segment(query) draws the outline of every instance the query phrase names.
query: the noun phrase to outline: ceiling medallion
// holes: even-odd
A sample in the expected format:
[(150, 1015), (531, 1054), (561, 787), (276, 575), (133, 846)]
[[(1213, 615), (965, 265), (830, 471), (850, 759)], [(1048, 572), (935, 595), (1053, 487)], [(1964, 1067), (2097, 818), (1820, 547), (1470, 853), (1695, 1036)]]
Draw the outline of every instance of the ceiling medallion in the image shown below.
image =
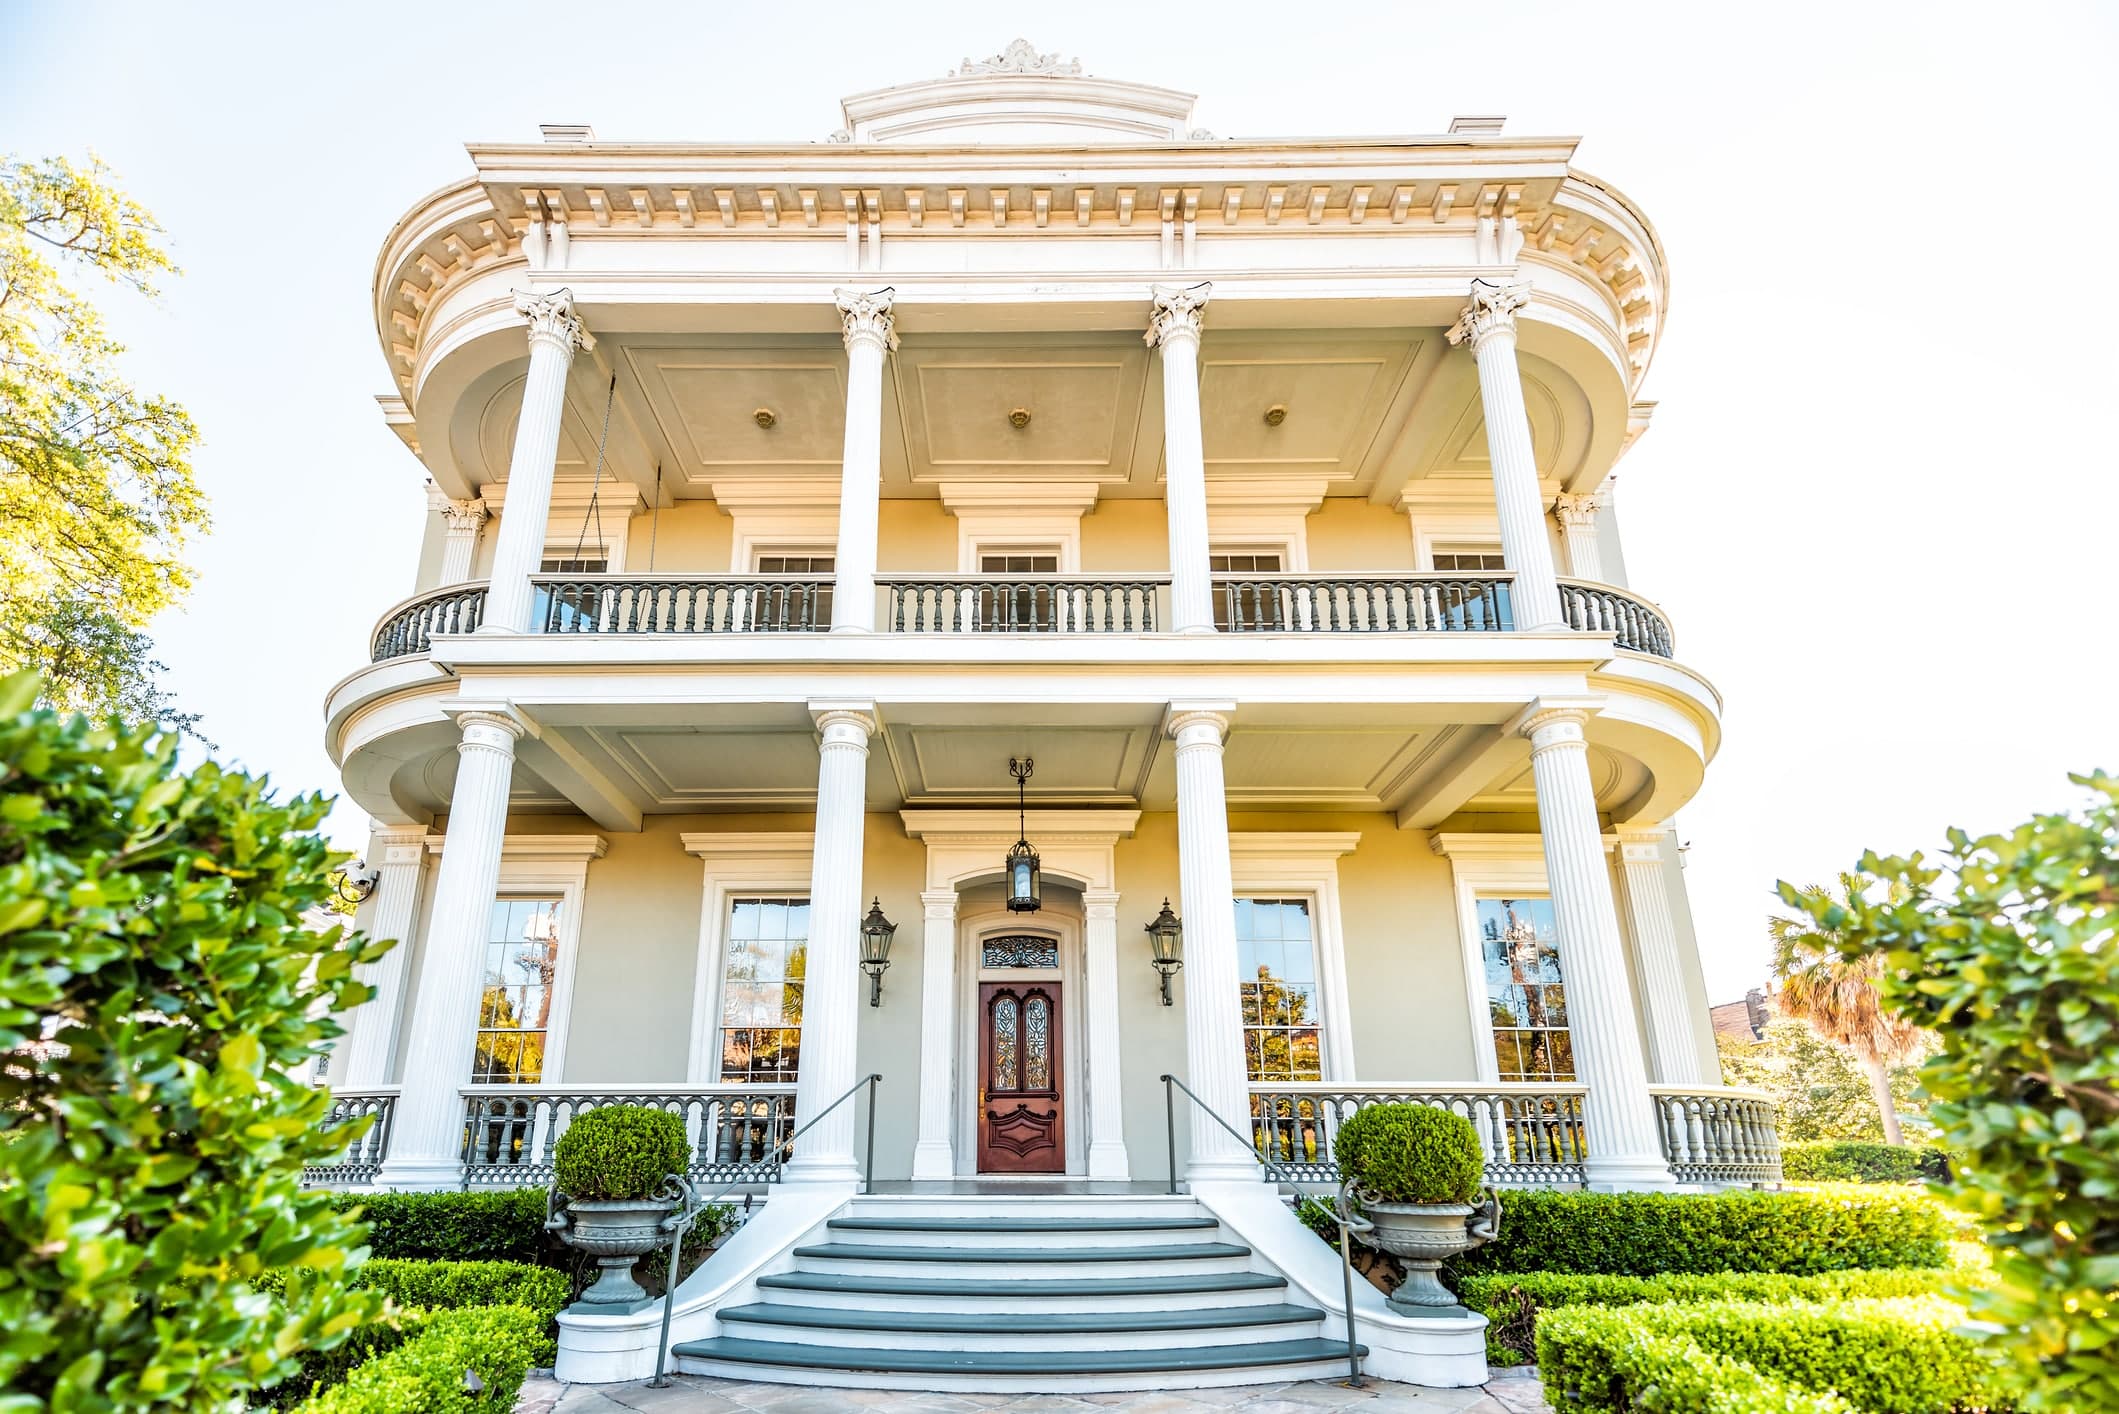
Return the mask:
[(1287, 410), (1284, 405), (1276, 404), (1269, 407), (1264, 414), (1264, 421), (1268, 426), (1277, 427), (1284, 423), (1287, 417)]
[(1013, 428), (1021, 430), (1027, 427), (1031, 420), (1031, 413), (1027, 408), (1017, 407), (1008, 414), (1008, 421)]
[(753, 414), (754, 420), (761, 429), (770, 429), (776, 425), (777, 419), (776, 415), (770, 408), (760, 407)]

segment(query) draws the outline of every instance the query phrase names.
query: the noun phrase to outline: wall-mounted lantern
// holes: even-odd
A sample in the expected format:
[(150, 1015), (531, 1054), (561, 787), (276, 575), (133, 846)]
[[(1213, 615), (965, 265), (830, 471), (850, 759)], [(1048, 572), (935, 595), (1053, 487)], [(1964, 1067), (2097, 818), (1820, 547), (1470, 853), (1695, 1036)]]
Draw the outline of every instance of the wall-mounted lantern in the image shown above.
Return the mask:
[(1036, 851), (1027, 841), (1026, 816), (1026, 783), (1034, 767), (1033, 758), (1010, 758), (1009, 769), (1019, 785), (1019, 839), (1009, 850), (1005, 864), (1008, 889), (1007, 910), (1014, 912), (1038, 912), (1041, 906), (1041, 861)]
[(1182, 965), (1181, 953), (1182, 930), (1181, 920), (1173, 914), (1167, 897), (1157, 917), (1145, 927), (1150, 943), (1152, 964), (1160, 975), (1162, 1005), (1172, 1006), (1170, 986), (1171, 977)]
[(861, 966), (871, 979), (871, 1007), (879, 1006), (882, 977), (890, 964), (889, 958), (896, 927), (883, 913), (878, 898), (873, 901), (861, 927)]

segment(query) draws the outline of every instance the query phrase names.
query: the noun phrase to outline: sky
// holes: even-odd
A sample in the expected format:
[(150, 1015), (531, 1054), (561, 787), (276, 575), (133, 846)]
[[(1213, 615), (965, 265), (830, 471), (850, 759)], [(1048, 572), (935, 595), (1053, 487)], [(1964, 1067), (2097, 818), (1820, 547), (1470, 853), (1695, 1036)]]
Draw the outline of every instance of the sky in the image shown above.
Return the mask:
[[(153, 626), (170, 689), (229, 757), (291, 789), (336, 790), (320, 715), (326, 689), (358, 664), (376, 615), (411, 589), (423, 515), (422, 470), (377, 416), (373, 395), (394, 390), (371, 324), (369, 284), (383, 236), (422, 194), (468, 174), (467, 140), (535, 140), (540, 122), (587, 122), (611, 139), (819, 140), (839, 125), (840, 96), (944, 73), (1021, 35), (1098, 73), (1198, 92), (1197, 121), (1222, 136), (1439, 133), (1455, 113), (1505, 113), (1511, 133), (1581, 135), (1577, 165), (1627, 192), (1656, 222), (1672, 266), (1672, 308), (1643, 395), (1659, 403), (1652, 428), (1621, 464), (1617, 492), (1630, 582), (1673, 616), (1681, 656), (1725, 694), (1725, 745), (1678, 824), (1709, 989), (1718, 1002), (1762, 981), (1774, 880), (1823, 880), (1870, 848), (1934, 847), (1947, 825), (1995, 829), (2078, 799), (2067, 772), (2116, 768), (2114, 409), (2119, 407), (2119, 288), (2093, 255), (2119, 221), (2110, 157), (2119, 135), (2119, 5), (2046, 3), (1494, 4), (1068, 4), (1060, 12), (987, 3), (593, 4), (131, 5), (0, 0), (0, 150), (27, 156), (98, 152), (164, 224), (184, 272), (154, 305), (111, 293), (103, 301), (137, 384), (185, 403), (205, 433), (197, 466), (216, 524), (193, 551), (198, 589)], [(329, 825), (343, 847), (364, 846), (365, 816), (342, 802)]]

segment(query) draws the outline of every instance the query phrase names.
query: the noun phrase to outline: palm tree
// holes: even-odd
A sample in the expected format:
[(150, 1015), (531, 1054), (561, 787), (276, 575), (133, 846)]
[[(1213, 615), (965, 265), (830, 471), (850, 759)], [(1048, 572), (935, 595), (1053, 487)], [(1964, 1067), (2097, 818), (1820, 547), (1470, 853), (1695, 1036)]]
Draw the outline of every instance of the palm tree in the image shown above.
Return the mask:
[[(1821, 926), (1807, 911), (1793, 915), (1769, 915), (1767, 929), (1773, 948), (1772, 970), (1779, 985), (1774, 1003), (1785, 1016), (1805, 1022), (1826, 1040), (1853, 1050), (1867, 1074), (1888, 1144), (1901, 1145), (1905, 1139), (1890, 1091), (1889, 1068), (1919, 1052), (1925, 1034), (1917, 1027), (1886, 1012), (1880, 1000), (1881, 957), (1847, 959), (1841, 955), (1838, 931)], [(1857, 874), (1840, 873), (1837, 896), (1827, 885), (1813, 885), (1797, 891), (1808, 900), (1843, 902), (1866, 891), (1874, 881)]]

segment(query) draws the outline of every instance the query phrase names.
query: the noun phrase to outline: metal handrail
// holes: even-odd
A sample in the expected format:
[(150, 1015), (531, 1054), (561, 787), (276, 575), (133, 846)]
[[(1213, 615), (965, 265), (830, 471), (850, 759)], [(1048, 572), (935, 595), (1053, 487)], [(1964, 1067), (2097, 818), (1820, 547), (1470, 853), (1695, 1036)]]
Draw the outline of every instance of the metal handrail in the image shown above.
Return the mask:
[[(1331, 1214), (1339, 1228), (1344, 1284), (1344, 1299), (1350, 1388), (1366, 1387), (1361, 1370), (1353, 1295), (1353, 1270), (1351, 1265), (1350, 1232), (1371, 1230), (1374, 1225), (1351, 1211), (1348, 1192), (1352, 1179), (1343, 1184)], [(1160, 1076), (1165, 1085), (1167, 1142), (1169, 1162), (1169, 1194), (1178, 1193), (1177, 1183), (1173, 1087), (1184, 1092), (1198, 1110), (1218, 1122), (1276, 1182), (1280, 1177), (1276, 1164), (1257, 1153), (1253, 1141), (1247, 1141), (1229, 1122), (1173, 1075), (1166, 1073)]]
[[(704, 1199), (697, 1199), (684, 1179), (677, 1177), (678, 1187), (687, 1199), (673, 1232), (667, 1270), (655, 1375), (649, 1387), (660, 1388), (668, 1387), (666, 1369), (673, 1305), (682, 1241), (699, 1212), (748, 1180), (740, 1178), (730, 1181)], [(878, 1073), (869, 1074), (796, 1129), (770, 1153), (773, 1159), (865, 1086), (868, 1090), (868, 1126), (862, 1182), (863, 1195), (872, 1191), (876, 1087), (883, 1077)]]

